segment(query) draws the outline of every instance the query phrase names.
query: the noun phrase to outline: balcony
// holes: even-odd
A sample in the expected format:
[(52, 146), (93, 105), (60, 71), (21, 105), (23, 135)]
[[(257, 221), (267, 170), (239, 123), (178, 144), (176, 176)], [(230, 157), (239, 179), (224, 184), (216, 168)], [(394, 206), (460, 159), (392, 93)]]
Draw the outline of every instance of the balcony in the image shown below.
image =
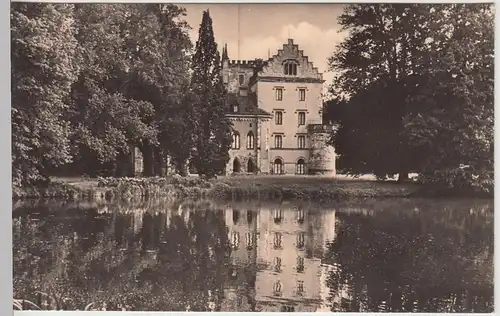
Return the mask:
[(333, 130), (333, 125), (325, 124), (309, 124), (307, 127), (308, 134), (309, 133), (331, 133)]

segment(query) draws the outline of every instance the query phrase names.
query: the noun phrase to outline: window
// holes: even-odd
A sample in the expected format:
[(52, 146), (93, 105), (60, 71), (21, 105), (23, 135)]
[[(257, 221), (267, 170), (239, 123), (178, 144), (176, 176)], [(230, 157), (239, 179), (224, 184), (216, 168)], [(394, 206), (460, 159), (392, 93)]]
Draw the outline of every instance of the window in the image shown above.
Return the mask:
[(304, 271), (304, 258), (302, 257), (297, 257), (297, 267), (296, 269), (298, 273), (303, 273)]
[(275, 138), (275, 148), (282, 148), (282, 135), (276, 135)]
[(247, 149), (254, 149), (254, 135), (252, 131), (250, 131), (247, 135)]
[(301, 125), (305, 125), (305, 112), (299, 112), (298, 115), (298, 123), (299, 127)]
[(239, 111), (239, 107), (236, 103), (233, 107), (233, 112), (236, 113)]
[(239, 245), (239, 237), (240, 237), (238, 232), (234, 232), (233, 231), (231, 240), (231, 244), (233, 248), (234, 249), (238, 249)]
[(240, 87), (242, 84), (243, 86), (245, 82), (245, 78), (243, 74), (240, 74), (239, 77), (239, 83)]
[(277, 296), (281, 295), (282, 287), (281, 283), (279, 282), (281, 281), (276, 281), (273, 285), (273, 291), (275, 296)]
[(297, 211), (297, 220), (299, 223), (303, 223), (304, 221), (305, 213), (304, 215), (304, 210), (301, 208), (300, 207)]
[(305, 101), (306, 95), (306, 89), (299, 89), (299, 101)]
[(251, 210), (247, 210), (247, 223), (250, 225), (252, 223), (253, 219), (253, 212)]
[(297, 281), (297, 295), (302, 296), (304, 293), (304, 285), (303, 281), (299, 281), (301, 280)]
[(234, 132), (233, 135), (233, 139), (232, 148), (235, 149), (239, 149), (240, 147), (240, 136), (238, 132)]
[(306, 174), (305, 173), (305, 163), (304, 159), (299, 159), (297, 162), (296, 169), (296, 173), (300, 175)]
[(252, 249), (253, 247), (253, 241), (252, 234), (250, 233), (246, 233), (246, 241), (247, 249)]
[(274, 221), (275, 223), (279, 223), (281, 222), (283, 217), (282, 210), (280, 209), (275, 209), (274, 214)]
[(305, 234), (301, 232), (297, 236), (297, 241), (296, 245), (299, 249), (304, 247), (305, 243)]
[(288, 61), (284, 63), (284, 74), (287, 75), (291, 75), (296, 76), (297, 74), (297, 63), (294, 61)]
[(281, 262), (282, 262), (281, 258), (277, 257), (276, 258), (275, 256), (274, 261), (273, 267), (275, 272), (280, 272), (281, 270)]
[(278, 111), (276, 112), (275, 113), (275, 124), (278, 125), (282, 125), (283, 112), (279, 111)]
[(273, 173), (276, 174), (282, 174), (283, 172), (283, 163), (281, 159), (277, 158), (276, 158), (274, 162), (273, 169)]
[(240, 217), (240, 213), (239, 210), (233, 210), (233, 224), (235, 224), (235, 226), (238, 222)]
[(274, 249), (281, 249), (282, 247), (282, 237), (281, 233), (277, 232), (274, 235), (274, 241), (273, 245)]
[(282, 101), (283, 97), (283, 89), (281, 88), (276, 88), (276, 101)]
[(305, 136), (301, 135), (302, 136), (298, 136), (298, 148), (302, 149), (306, 147), (306, 141)]

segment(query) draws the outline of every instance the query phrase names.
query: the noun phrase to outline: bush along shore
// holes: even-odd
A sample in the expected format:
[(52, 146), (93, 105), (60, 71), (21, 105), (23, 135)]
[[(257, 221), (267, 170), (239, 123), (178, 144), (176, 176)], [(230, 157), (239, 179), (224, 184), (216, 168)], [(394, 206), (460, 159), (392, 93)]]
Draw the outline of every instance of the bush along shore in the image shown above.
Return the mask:
[(183, 198), (204, 198), (230, 200), (257, 199), (262, 200), (289, 199), (296, 199), (320, 201), (329, 201), (353, 199), (384, 198), (396, 198), (427, 197), (431, 198), (446, 197), (472, 197), (491, 198), (493, 193), (462, 188), (456, 189), (432, 184), (400, 183), (385, 181), (350, 180), (320, 177), (293, 177), (265, 176), (225, 177), (218, 179), (206, 180), (196, 177), (169, 176), (168, 177), (132, 178), (99, 178), (95, 180), (83, 180), (79, 182), (69, 182), (53, 181), (42, 186), (18, 187), (13, 188), (13, 200), (34, 199), (63, 199), (72, 200), (79, 199), (128, 200), (160, 197)]

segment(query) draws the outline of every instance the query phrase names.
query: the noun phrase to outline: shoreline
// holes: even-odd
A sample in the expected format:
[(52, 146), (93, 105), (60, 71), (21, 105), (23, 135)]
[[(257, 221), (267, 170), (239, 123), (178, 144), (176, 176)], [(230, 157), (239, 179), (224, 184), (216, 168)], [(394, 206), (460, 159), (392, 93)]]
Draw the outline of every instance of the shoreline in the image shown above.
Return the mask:
[(53, 181), (45, 187), (38, 187), (34, 186), (19, 188), (13, 188), (13, 201), (53, 199), (66, 201), (81, 200), (132, 200), (154, 198), (185, 198), (223, 200), (260, 200), (264, 201), (277, 200), (299, 200), (323, 202), (329, 202), (365, 199), (375, 199), (440, 198), (479, 198), (492, 199), (494, 194), (491, 194), (423, 185), (412, 182), (398, 183), (394, 181), (379, 181), (371, 179), (361, 179), (342, 177), (286, 176), (250, 176), (231, 176), (208, 180), (203, 180), (197, 177), (189, 177), (172, 176), (166, 177), (132, 178), (65, 179)]

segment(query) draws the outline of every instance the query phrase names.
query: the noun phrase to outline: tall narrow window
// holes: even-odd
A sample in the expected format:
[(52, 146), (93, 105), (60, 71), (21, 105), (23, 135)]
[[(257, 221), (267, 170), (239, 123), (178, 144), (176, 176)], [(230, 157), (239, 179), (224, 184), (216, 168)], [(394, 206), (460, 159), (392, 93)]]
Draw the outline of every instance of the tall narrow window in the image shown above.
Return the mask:
[(238, 249), (239, 245), (239, 241), (240, 237), (238, 232), (234, 232), (233, 231), (231, 240), (231, 244), (233, 248), (234, 249)]
[(239, 111), (239, 107), (236, 103), (233, 107), (233, 112), (236, 113)]
[(305, 125), (305, 112), (299, 112), (298, 115), (298, 124), (299, 126), (304, 125)]
[(247, 149), (254, 149), (254, 135), (252, 131), (250, 131), (247, 135)]
[(282, 286), (280, 281), (276, 281), (273, 286), (273, 291), (275, 296), (280, 296), (282, 291)]
[(240, 74), (239, 77), (239, 83), (240, 87), (242, 85), (244, 85), (245, 81), (245, 76), (242, 74)]
[(280, 209), (275, 209), (274, 214), (274, 222), (276, 223), (280, 223), (282, 221), (283, 217), (282, 210)]
[(298, 282), (297, 280), (297, 294), (298, 296), (302, 296), (304, 293), (304, 282), (299, 280)]
[(305, 136), (301, 135), (300, 136), (299, 135), (297, 139), (298, 141), (298, 148), (302, 149), (306, 147), (306, 141)]
[(282, 262), (281, 258), (277, 257), (274, 258), (274, 262), (273, 267), (274, 265), (274, 271), (276, 272), (280, 272), (281, 270), (281, 266)]
[(297, 265), (296, 269), (298, 273), (303, 273), (304, 271), (304, 258), (302, 257), (297, 257)]
[(276, 135), (275, 138), (275, 148), (282, 148), (282, 135)]
[(305, 173), (305, 163), (304, 159), (299, 159), (297, 162), (296, 169), (296, 173), (300, 175), (306, 174)]
[(282, 125), (283, 116), (283, 112), (279, 111), (276, 111), (275, 114), (275, 124), (278, 125)]
[(302, 232), (297, 235), (296, 247), (300, 249), (304, 247), (305, 243), (305, 234)]
[(285, 75), (291, 75), (296, 76), (297, 74), (297, 63), (294, 61), (288, 61), (283, 64), (283, 70)]
[(276, 174), (283, 174), (283, 163), (281, 159), (280, 158), (276, 158), (273, 165), (273, 173)]
[(240, 136), (238, 132), (234, 132), (233, 135), (233, 139), (232, 148), (235, 149), (239, 149), (240, 147)]
[(282, 247), (282, 237), (281, 233), (277, 232), (276, 232), (274, 236), (274, 241), (273, 248), (276, 249), (281, 249)]
[(283, 97), (283, 89), (281, 88), (276, 88), (276, 101), (282, 101)]
[(301, 88), (300, 90), (299, 88), (299, 101), (305, 101), (306, 95), (306, 89)]

